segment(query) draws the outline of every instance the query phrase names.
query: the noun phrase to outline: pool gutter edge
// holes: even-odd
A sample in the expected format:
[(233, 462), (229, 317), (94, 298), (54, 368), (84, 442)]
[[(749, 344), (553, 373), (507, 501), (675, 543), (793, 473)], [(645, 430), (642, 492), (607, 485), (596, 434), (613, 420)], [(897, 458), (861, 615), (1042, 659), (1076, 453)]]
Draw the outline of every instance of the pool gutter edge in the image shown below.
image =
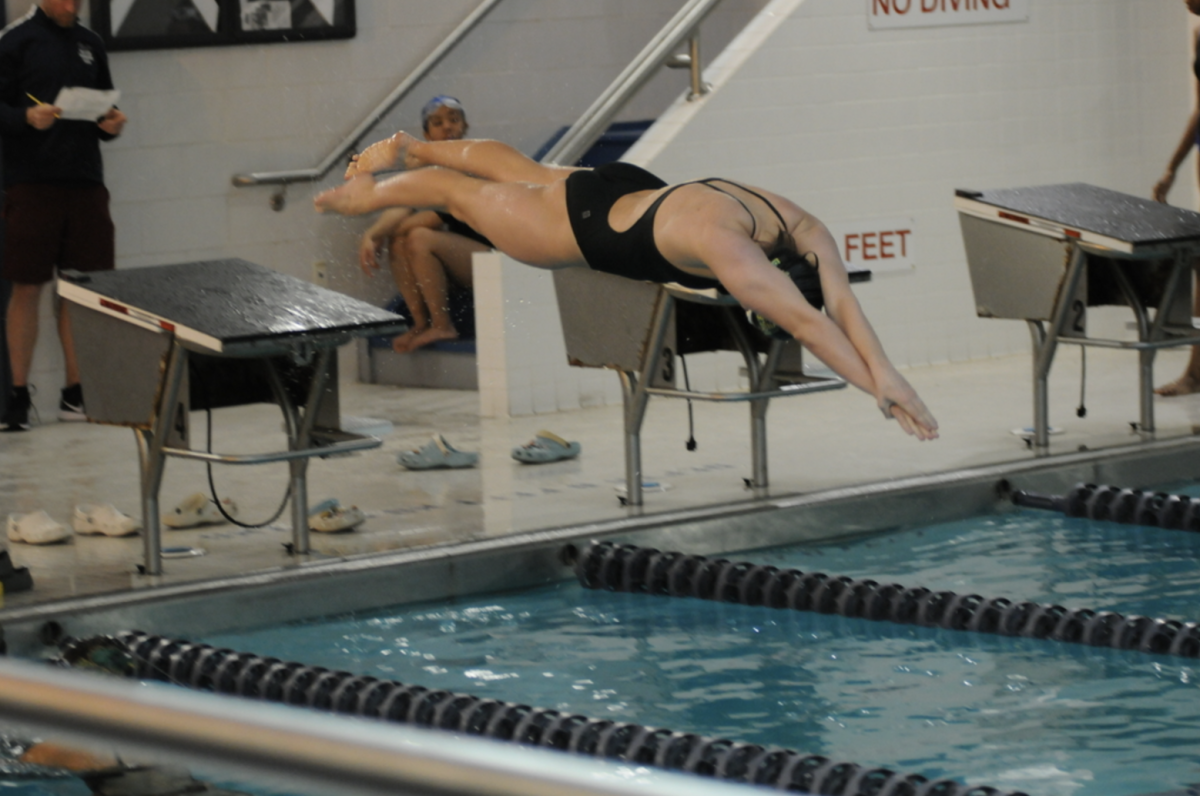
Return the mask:
[(544, 585), (572, 577), (571, 549), (589, 540), (601, 538), (702, 554), (724, 553), (795, 543), (846, 538), (919, 523), (944, 522), (1007, 507), (1004, 491), (1010, 487), (1059, 494), (1080, 481), (1137, 486), (1200, 479), (1200, 438), (1188, 437), (992, 465), (813, 492), (524, 532), (502, 537), (412, 550), (304, 563), (270, 571), (65, 600), (0, 611), (0, 623), (10, 655), (37, 656), (46, 648), (40, 639), (43, 626), (54, 621), (69, 635), (83, 636), (131, 628), (188, 637), (418, 601), (437, 600)]

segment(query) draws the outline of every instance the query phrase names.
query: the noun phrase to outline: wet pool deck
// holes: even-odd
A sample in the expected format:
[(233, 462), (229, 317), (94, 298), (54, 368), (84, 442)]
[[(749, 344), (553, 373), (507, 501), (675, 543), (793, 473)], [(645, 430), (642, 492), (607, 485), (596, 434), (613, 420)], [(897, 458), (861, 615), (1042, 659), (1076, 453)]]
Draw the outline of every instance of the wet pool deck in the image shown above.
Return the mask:
[[(310, 504), (334, 497), (363, 509), (368, 521), (352, 534), (312, 534), (313, 554), (300, 558), (289, 555), (290, 514), (258, 530), (221, 525), (163, 533), (163, 545), (202, 548), (205, 555), (164, 561), (164, 575), (151, 579), (136, 572), (143, 555), (142, 539), (77, 536), (66, 544), (41, 547), (9, 542), (13, 562), (31, 569), (35, 589), (6, 597), (5, 608), (27, 607), (67, 599), (299, 566), (309, 562), (459, 542), (688, 508), (740, 502), (1032, 459), (1035, 454), (1010, 430), (1031, 425), (1030, 358), (1019, 355), (910, 369), (905, 372), (940, 420), (942, 439), (919, 444), (882, 419), (868, 396), (850, 389), (773, 402), (768, 416), (771, 488), (762, 496), (746, 491), (741, 480), (750, 473), (747, 406), (695, 403), (696, 452), (687, 452), (687, 413), (684, 401), (652, 399), (642, 435), (645, 477), (670, 485), (666, 492), (647, 491), (643, 510), (621, 507), (615, 491), (624, 481), (621, 407), (613, 406), (506, 420), (479, 420), (477, 393), (346, 384), (341, 392), (343, 414), (392, 423), (381, 448), (352, 456), (311, 462), (309, 480)], [(0, 435), (0, 513), (42, 510), (68, 526), (76, 503), (110, 502), (130, 514), (140, 513), (135, 436), (126, 429), (49, 421), (28, 433)], [(1051, 378), (1051, 422), (1064, 432), (1052, 437), (1050, 455), (1128, 445), (1141, 439), (1129, 426), (1138, 416), (1135, 354), (1095, 349), (1089, 353), (1086, 419), (1074, 415), (1079, 396), (1078, 354), (1066, 351)], [(213, 468), (217, 492), (238, 502), (242, 521), (261, 522), (282, 502), (288, 477), (285, 464)], [(279, 413), (272, 405), (218, 410), (214, 415), (214, 450), (252, 452), (278, 449), (284, 439)], [(396, 464), (396, 453), (423, 445), (437, 431), (458, 448), (481, 452), (480, 466), (466, 470), (411, 472)], [(579, 459), (531, 467), (511, 460), (510, 450), (544, 428), (583, 445)], [(1157, 440), (1200, 434), (1200, 396), (1156, 400)], [(202, 463), (170, 459), (160, 496), (164, 509), (208, 486)], [(1187, 353), (1167, 350), (1156, 361), (1158, 381), (1178, 375)], [(203, 440), (203, 416), (197, 414), (192, 434)]]

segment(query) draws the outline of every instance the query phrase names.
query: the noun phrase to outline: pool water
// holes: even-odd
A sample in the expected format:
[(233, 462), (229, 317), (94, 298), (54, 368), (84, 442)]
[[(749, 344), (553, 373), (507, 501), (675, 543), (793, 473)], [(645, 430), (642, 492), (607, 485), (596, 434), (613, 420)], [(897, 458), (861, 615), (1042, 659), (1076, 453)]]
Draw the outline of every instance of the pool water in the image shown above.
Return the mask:
[[(378, 611), (372, 614), (197, 639), (209, 644), (495, 699), (790, 749), (934, 778), (945, 777), (1043, 796), (1129, 796), (1181, 789), (1200, 781), (1200, 661), (1021, 638), (998, 637), (696, 600), (590, 591), (568, 582), (549, 588)], [(1200, 619), (1200, 534), (1128, 527), (1024, 511), (821, 546), (800, 546), (739, 554), (734, 559), (948, 590), (1191, 621)]]

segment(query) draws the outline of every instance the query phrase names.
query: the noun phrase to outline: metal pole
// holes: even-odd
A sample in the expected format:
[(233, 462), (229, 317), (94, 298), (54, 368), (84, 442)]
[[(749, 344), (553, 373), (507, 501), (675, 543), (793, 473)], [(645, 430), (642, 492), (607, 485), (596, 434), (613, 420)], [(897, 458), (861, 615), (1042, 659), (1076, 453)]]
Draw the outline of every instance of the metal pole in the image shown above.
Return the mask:
[[(1054, 309), (1049, 329), (1043, 332), (1040, 321), (1037, 325), (1038, 333), (1034, 335), (1034, 400), (1035, 430), (1034, 443), (1037, 448), (1046, 449), (1049, 444), (1048, 377), (1056, 351), (1059, 336), (1067, 321), (1070, 309), (1086, 265), (1086, 254), (1076, 245), (1072, 250), (1066, 275)], [(1034, 321), (1029, 321), (1032, 334)], [(1039, 346), (1039, 333), (1041, 337)]]
[(92, 748), (113, 749), (129, 754), (220, 769), (224, 774), (285, 783), (302, 792), (325, 792), (348, 796), (634, 796), (651, 792), (687, 793), (691, 796), (735, 796), (746, 793), (746, 785), (669, 772), (653, 772), (630, 777), (614, 762), (429, 729), (313, 712), (304, 709), (97, 676), (6, 658), (0, 660), (0, 716), (4, 723)]
[[(769, 484), (767, 433), (766, 419), (769, 406), (769, 398), (750, 401), (752, 456), (752, 488), (766, 488)], [(783, 351), (784, 341), (772, 340), (765, 361), (755, 381), (750, 382), (755, 392), (765, 392), (774, 388), (774, 377)]]
[(687, 100), (692, 101), (709, 92), (708, 88), (702, 81), (702, 66), (700, 50), (700, 40), (698, 31), (694, 31), (689, 40), (690, 92)]
[[(752, 474), (750, 486), (754, 488), (762, 488), (768, 486), (766, 424), (766, 412), (769, 405), (769, 399), (754, 399), (750, 402)], [(752, 390), (756, 392), (762, 392), (769, 387), (765, 378), (766, 370), (760, 366), (758, 356), (740, 319), (732, 308), (724, 306), (722, 316), (733, 339), (746, 364), (748, 380)], [(778, 360), (778, 351), (775, 349), (775, 365)]]
[(543, 157), (542, 163), (570, 165), (580, 158), (600, 135), (620, 109), (653, 75), (656, 69), (668, 59), (671, 53), (701, 22), (721, 0), (689, 0), (606, 89)]
[[(1165, 303), (1159, 307), (1153, 326), (1149, 322), (1147, 310), (1126, 274), (1116, 262), (1111, 262), (1112, 273), (1129, 306), (1134, 313), (1138, 328), (1139, 341), (1151, 341), (1161, 333), (1161, 326), (1165, 319)], [(1153, 393), (1153, 364), (1157, 351), (1153, 349), (1139, 349), (1139, 431), (1149, 433), (1154, 432)], [(1177, 280), (1177, 271), (1173, 271), (1164, 290), (1164, 300), (1168, 296)]]
[[(294, 554), (306, 554), (310, 552), (310, 532), (308, 520), (307, 471), (310, 459), (306, 457), (289, 461), (292, 486), (292, 513)], [(311, 448), (312, 438), (312, 431), (328, 375), (332, 349), (326, 348), (321, 350), (317, 358), (309, 393), (298, 434), (293, 443), (298, 451)]]
[(640, 450), (640, 418), (635, 409), (637, 397), (637, 375), (631, 372), (619, 371), (622, 386), (625, 430), (624, 441), (626, 479), (626, 505), (640, 506), (643, 502), (642, 491), (642, 472)]
[[(1045, 342), (1046, 334), (1042, 321), (1026, 319), (1033, 346), (1032, 374), (1033, 378), (1034, 441), (1037, 446), (1048, 447), (1048, 401), (1047, 382), (1045, 378), (1039, 376), (1038, 359), (1038, 354)], [(1046, 434), (1042, 436), (1041, 429), (1046, 429)]]
[(640, 450), (640, 431), (649, 398), (648, 389), (653, 382), (661, 360), (663, 343), (673, 316), (674, 298), (664, 289), (660, 288), (658, 300), (652, 320), (651, 331), (644, 354), (640, 373), (635, 375), (622, 373), (622, 381), (625, 406), (627, 505), (642, 506), (642, 487), (643, 479)]
[(161, 557), (161, 532), (159, 510), (159, 493), (166, 460), (164, 449), (171, 425), (178, 410), (178, 398), (187, 363), (187, 351), (176, 339), (172, 345), (165, 374), (165, 383), (151, 430), (136, 429), (141, 469), (141, 486), (144, 552), (144, 574), (155, 576), (162, 574)]

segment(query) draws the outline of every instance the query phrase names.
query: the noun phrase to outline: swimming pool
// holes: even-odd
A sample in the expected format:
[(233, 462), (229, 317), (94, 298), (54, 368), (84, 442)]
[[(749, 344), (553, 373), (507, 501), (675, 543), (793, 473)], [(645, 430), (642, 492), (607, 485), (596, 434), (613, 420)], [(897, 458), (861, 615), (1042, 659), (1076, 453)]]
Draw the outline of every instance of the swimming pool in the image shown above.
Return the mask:
[[(806, 542), (821, 543), (794, 548), (810, 570), (881, 577), (965, 591), (968, 579), (979, 593), (1075, 603), (1073, 595), (1102, 595), (1087, 561), (1050, 564), (1045, 552), (1083, 540), (1113, 566), (1096, 564), (1122, 602), (1085, 601), (1090, 605), (1126, 610), (1156, 594), (1187, 607), (1187, 592), (1160, 574), (1187, 571), (1184, 552), (1154, 554), (1117, 576), (1121, 557), (1139, 531), (1125, 527), (1071, 537), (1074, 521), (1056, 517), (1044, 538), (1028, 545), (1007, 537), (1009, 515), (992, 513), (1009, 486), (1053, 495), (1080, 481), (1140, 485), (1200, 474), (1200, 451), (1191, 440), (1172, 440), (802, 495), (626, 519), (394, 554), (311, 564), (247, 576), (0, 611), (10, 654), (38, 657), (49, 622), (76, 638), (134, 627), (179, 638), (250, 642), (244, 629), (351, 612), (381, 625), (314, 648), (306, 663), (332, 663), (342, 648), (378, 657), (413, 682), (442, 687), (458, 676), (460, 691), (486, 696), (536, 680), (568, 682), (562, 697), (528, 698), (543, 707), (583, 700), (581, 712), (601, 719), (651, 703), (666, 726), (683, 731), (683, 721), (745, 741), (750, 731), (771, 733), (771, 743), (792, 743), (773, 729), (799, 727), (794, 744), (804, 752), (829, 752), (843, 759), (895, 768), (986, 781), (1008, 791), (1033, 780), (1032, 793), (1100, 792), (1097, 787), (1116, 786), (1114, 793), (1143, 793), (1140, 769), (1088, 782), (1087, 765), (1047, 764), (1034, 743), (1015, 780), (989, 757), (995, 738), (1026, 734), (1050, 714), (1064, 739), (1074, 737), (1072, 721), (1041, 711), (1061, 705), (1041, 692), (1044, 668), (1113, 671), (1112, 684), (1120, 684), (1129, 654), (1084, 648), (1062, 649), (1026, 639), (972, 638), (949, 632), (716, 604), (586, 592), (568, 584), (571, 549), (598, 538), (708, 554)], [(519, 602), (543, 597), (581, 609), (584, 624), (604, 631), (586, 647), (598, 672), (622, 675), (614, 688), (589, 674), (544, 676), (537, 639), (546, 638), (558, 663), (558, 618)], [(909, 712), (884, 704), (853, 710), (833, 710), (843, 682), (825, 677), (840, 670), (852, 686), (851, 661), (880, 683), (879, 693), (918, 706)], [(962, 677), (975, 694), (1025, 695), (1032, 708), (997, 712), (985, 699), (948, 713), (940, 693), (963, 672), (992, 678), (978, 682)], [(1192, 741), (1193, 723), (1180, 712), (1188, 700), (1154, 697), (1169, 704), (1134, 714), (1166, 716), (1162, 738), (1174, 748)], [(623, 656), (633, 647), (672, 654), (676, 643), (704, 637), (705, 652), (690, 662), (685, 655), (643, 670)], [(730, 710), (731, 698), (779, 687), (817, 697), (807, 704), (780, 690), (780, 705), (757, 711)], [(427, 636), (447, 649), (418, 647), (421, 656), (385, 646), (370, 636), (405, 636), (414, 625), (438, 628)], [(1191, 671), (1167, 660), (1154, 676), (1186, 691)], [(942, 532), (961, 563), (952, 565), (924, 554)], [(791, 554), (781, 549), (729, 557), (787, 565)], [(984, 515), (984, 526), (968, 539), (953, 530), (956, 518)], [(487, 652), (492, 634), (517, 638), (516, 651)], [(680, 682), (699, 694), (697, 707), (673, 701)], [(1133, 761), (1144, 749), (1119, 738), (1120, 754)], [(1079, 740), (1082, 749), (1106, 748), (1107, 735)], [(387, 620), (378, 605), (416, 605)], [(1162, 782), (1191, 782), (1175, 763)], [(755, 640), (746, 663), (736, 643), (752, 634)], [(899, 537), (879, 532), (919, 525), (928, 529)], [(999, 578), (992, 560), (1005, 558), (1016, 564)], [(910, 664), (892, 662), (892, 648), (917, 657)], [(1154, 541), (1150, 548), (1188, 547), (1189, 542)], [(1074, 682), (1049, 686), (1055, 694), (1076, 692)], [(998, 675), (1010, 661), (1020, 665), (1012, 679)], [(961, 742), (962, 727), (988, 738)], [(859, 735), (872, 742), (885, 738), (875, 752), (858, 743)], [(850, 641), (846, 650), (828, 646), (838, 639)], [(848, 737), (854, 748), (833, 749)]]
[[(824, 755), (828, 757), (1049, 796), (1123, 796), (1179, 789), (1200, 779), (1200, 701), (1196, 661), (1021, 638), (999, 637), (695, 600), (589, 591), (570, 584), (207, 638), (214, 645), (495, 699)], [(1200, 605), (1199, 534), (1117, 526), (1024, 510), (829, 545), (793, 546), (737, 556), (742, 560), (958, 591), (1188, 620)]]

